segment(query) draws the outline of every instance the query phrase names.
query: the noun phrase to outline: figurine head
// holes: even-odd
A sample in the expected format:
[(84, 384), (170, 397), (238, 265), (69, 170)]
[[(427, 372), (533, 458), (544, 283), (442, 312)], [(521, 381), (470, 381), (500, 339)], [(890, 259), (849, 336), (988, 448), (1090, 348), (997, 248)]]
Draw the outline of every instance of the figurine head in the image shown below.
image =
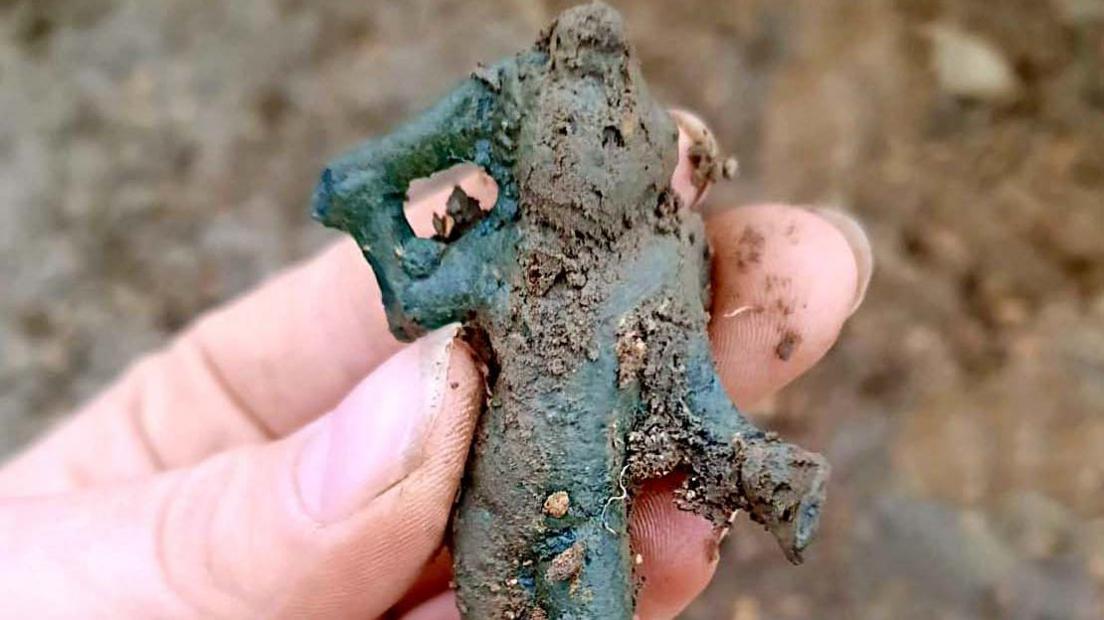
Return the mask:
[(656, 211), (658, 202), (668, 186), (677, 157), (677, 129), (665, 110), (651, 99), (619, 14), (605, 4), (597, 2), (568, 10), (551, 26), (537, 47), (548, 56), (542, 75), (525, 83), (535, 91), (525, 105), (519, 147), (519, 181), (522, 185), (522, 211), (538, 224), (558, 230), (565, 239), (616, 238)]
[(550, 66), (553, 71), (562, 71), (603, 76), (611, 69), (621, 69), (627, 61), (629, 46), (620, 14), (604, 3), (594, 2), (589, 4), (576, 7), (562, 14), (551, 26), (546, 36), (548, 53), (551, 61)]

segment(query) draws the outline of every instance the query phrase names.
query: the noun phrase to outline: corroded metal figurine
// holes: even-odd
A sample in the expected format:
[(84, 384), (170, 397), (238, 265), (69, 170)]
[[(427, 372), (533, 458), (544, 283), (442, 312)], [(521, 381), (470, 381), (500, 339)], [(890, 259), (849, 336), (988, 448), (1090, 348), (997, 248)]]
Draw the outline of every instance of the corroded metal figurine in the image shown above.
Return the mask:
[[(708, 340), (709, 254), (701, 216), (682, 208), (669, 184), (677, 157), (677, 131), (670, 117), (650, 96), (616, 11), (597, 3), (570, 10), (557, 18), (532, 49), (476, 73), (420, 118), (389, 135), (365, 144), (327, 166), (313, 198), (316, 219), (354, 235), (378, 278), (392, 332), (403, 341), (450, 322), (463, 322), (487, 358), (489, 392), (454, 518), (452, 542), (460, 607), (467, 619), (632, 619), (635, 587), (626, 515), (640, 482), (681, 470), (686, 476), (677, 502), (724, 528), (738, 510), (767, 527), (790, 559), (797, 562), (816, 530), (828, 469), (825, 460), (753, 427), (732, 405), (717, 375)], [(497, 203), (487, 212), (460, 203), (433, 238), (415, 237), (402, 211), (409, 183), (461, 162), (475, 162), (499, 184)]]

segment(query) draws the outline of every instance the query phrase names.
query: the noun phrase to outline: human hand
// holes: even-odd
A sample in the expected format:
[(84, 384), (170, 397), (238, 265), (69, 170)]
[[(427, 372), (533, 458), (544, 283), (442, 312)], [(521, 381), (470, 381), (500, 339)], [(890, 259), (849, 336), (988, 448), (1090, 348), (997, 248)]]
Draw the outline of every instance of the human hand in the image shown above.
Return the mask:
[[(448, 589), (449, 560), (441, 545), (483, 395), (481, 377), (471, 356), (448, 327), (406, 346), (388, 333), (376, 282), (354, 243), (343, 241), (227, 306), (207, 314), (163, 350), (141, 359), (114, 384), (46, 437), (0, 469), (0, 598), (11, 617), (398, 617), (416, 620), (457, 618), (454, 601)], [(857, 225), (844, 218), (781, 205), (762, 205), (715, 213), (707, 219), (715, 254), (712, 338), (718, 366), (736, 403), (751, 405), (808, 369), (826, 352), (861, 299), (870, 271), (869, 246)], [(639, 615), (646, 620), (672, 617), (705, 587), (715, 569), (715, 532), (705, 520), (674, 508), (672, 480), (651, 483), (634, 501), (631, 525), (634, 549), (643, 556)], [(700, 194), (691, 182), (687, 136), (702, 132), (700, 120), (677, 113), (683, 132), (674, 186), (687, 202)], [(448, 193), (446, 188), (410, 207), (414, 227), (425, 234)], [(474, 174), (461, 183), (470, 195), (485, 198), (494, 186)]]

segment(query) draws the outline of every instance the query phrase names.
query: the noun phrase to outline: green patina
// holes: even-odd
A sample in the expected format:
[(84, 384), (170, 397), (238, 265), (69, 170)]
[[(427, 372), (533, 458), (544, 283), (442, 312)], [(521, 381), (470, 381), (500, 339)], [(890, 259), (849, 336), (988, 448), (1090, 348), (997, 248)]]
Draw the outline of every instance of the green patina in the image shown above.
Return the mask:
[[(709, 255), (701, 217), (681, 207), (669, 184), (677, 156), (677, 132), (668, 114), (650, 97), (616, 12), (598, 2), (563, 13), (531, 50), (478, 72), (417, 120), (334, 161), (324, 172), (312, 201), (316, 219), (354, 235), (377, 277), (391, 328), (397, 338), (409, 341), (428, 329), (459, 321), (488, 363), (489, 402), (478, 426), (454, 520), (452, 541), (460, 607), (467, 619), (630, 619), (636, 590), (627, 516), (635, 492), (645, 480), (679, 472), (685, 477), (676, 502), (725, 528), (738, 509), (773, 532), (787, 556), (796, 563), (815, 532), (828, 470), (823, 459), (756, 429), (732, 405), (717, 376), (707, 336)], [(494, 208), (473, 222), (453, 222), (455, 234), (415, 237), (402, 211), (410, 182), (465, 161), (480, 165), (500, 188)], [(544, 505), (556, 492), (568, 499), (563, 513), (549, 514)]]

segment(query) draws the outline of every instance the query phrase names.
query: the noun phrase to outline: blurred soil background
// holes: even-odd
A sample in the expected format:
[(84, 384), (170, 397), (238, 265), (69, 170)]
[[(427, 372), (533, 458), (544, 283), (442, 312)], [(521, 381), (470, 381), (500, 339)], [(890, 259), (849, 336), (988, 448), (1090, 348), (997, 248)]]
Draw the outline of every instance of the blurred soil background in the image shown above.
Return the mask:
[[(717, 579), (686, 619), (1090, 619), (1104, 617), (1104, 0), (737, 0), (688, 2), (619, 1), (657, 96), (701, 113), (742, 163), (743, 179), (713, 192), (712, 208), (764, 200), (836, 205), (860, 215), (873, 238), (877, 269), (866, 303), (822, 365), (754, 413), (762, 422), (827, 455), (836, 469), (823, 534), (804, 568), (790, 568), (767, 536), (742, 521), (725, 546)], [(217, 3), (188, 0), (0, 0), (0, 456), (15, 449), (198, 314), (336, 237), (307, 219), (306, 202), (316, 174), (327, 158), (424, 108), (477, 65), (526, 47), (565, 2), (528, 0), (385, 2), (250, 0)]]

